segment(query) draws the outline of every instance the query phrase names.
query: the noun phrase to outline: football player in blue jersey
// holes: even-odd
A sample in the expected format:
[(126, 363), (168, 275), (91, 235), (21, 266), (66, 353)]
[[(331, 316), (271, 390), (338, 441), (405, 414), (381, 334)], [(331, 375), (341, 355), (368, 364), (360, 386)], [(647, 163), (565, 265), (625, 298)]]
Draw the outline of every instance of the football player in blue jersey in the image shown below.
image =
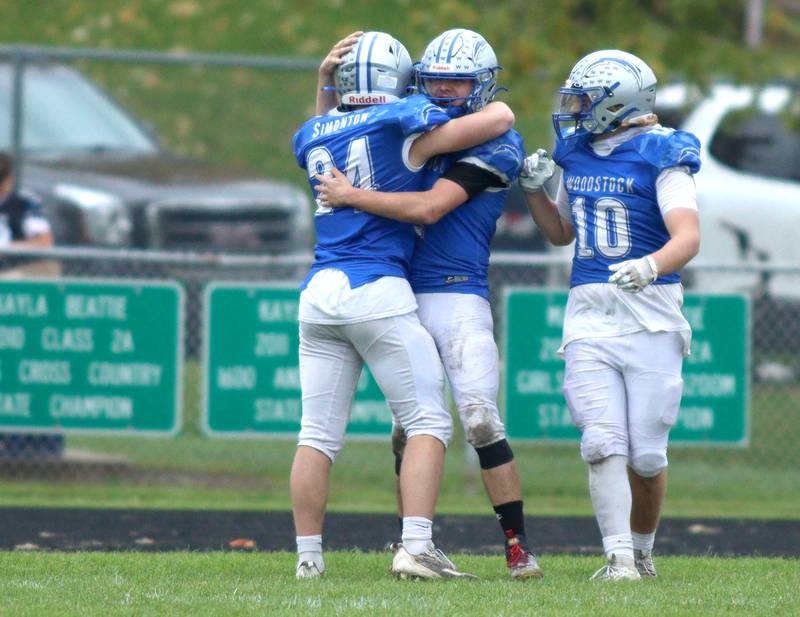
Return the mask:
[[(417, 299), (419, 319), (435, 340), (467, 439), (477, 453), (485, 486), (505, 536), (507, 565), (513, 579), (539, 578), (543, 574), (526, 541), (522, 495), (516, 465), (497, 406), (498, 379), (498, 356), (489, 301), (488, 276), (490, 244), (511, 183), (517, 180), (524, 156), (523, 139), (511, 129), (500, 136), (473, 147), (434, 159), (428, 165), (428, 190), (418, 192), (386, 193), (354, 188), (339, 170), (333, 170), (334, 178), (320, 178), (320, 202), (330, 206), (349, 206), (401, 221), (422, 225), (411, 263), (411, 284)], [(482, 35), (466, 29), (452, 29), (441, 34), (428, 44), (418, 69), (418, 89), (455, 118), (482, 110), (496, 95), (498, 65), (495, 53)], [(392, 437), (399, 471), (405, 440), (405, 425), (396, 425)]]
[(561, 351), (566, 361), (564, 393), (574, 421), (582, 433), (580, 454), (589, 467), (589, 489), (608, 562), (593, 578), (612, 580), (657, 576), (651, 552), (666, 490), (668, 434), (676, 419), (682, 393), (682, 359), (689, 351), (691, 330), (681, 311), (683, 299), (679, 270), (698, 253), (700, 238), (694, 178), (700, 167), (700, 143), (693, 134), (662, 127), (653, 113), (657, 79), (649, 66), (635, 55), (617, 50), (601, 50), (585, 56), (574, 67), (560, 93), (560, 108), (553, 118), (557, 139), (553, 158), (564, 173), (554, 202), (541, 188), (555, 168), (544, 149), (527, 158), (520, 179), (533, 219), (555, 245), (566, 245), (576, 240)]
[[(394, 555), (390, 571), (401, 577), (440, 578), (465, 576), (432, 543), (432, 519), (441, 477), (445, 447), (452, 433), (452, 421), (444, 405), (442, 367), (433, 340), (417, 319), (417, 304), (407, 278), (415, 239), (413, 226), (352, 208), (332, 209), (318, 201), (315, 219), (317, 238), (314, 263), (302, 286), (299, 310), (300, 334), (299, 364), (302, 395), (301, 428), (290, 480), (299, 557), (296, 574), (299, 578), (316, 577), (324, 571), (321, 534), (328, 491), (330, 469), (343, 443), (355, 388), (364, 363), (368, 365), (388, 403), (394, 418), (408, 430), (406, 456), (400, 472), (400, 488), (405, 508), (402, 533), (403, 549)], [(343, 169), (353, 185), (388, 191), (414, 191), (422, 187), (424, 165), (431, 156), (475, 145), (506, 132), (513, 124), (513, 112), (503, 103), (493, 103), (480, 113), (453, 120), (421, 94), (404, 98), (411, 79), (412, 61), (401, 43), (386, 33), (370, 32), (340, 40), (320, 67), (320, 83), (324, 86), (332, 66), (340, 107), (308, 120), (294, 136), (293, 147), (299, 165), (307, 170), (314, 195), (321, 177), (334, 168)], [(331, 93), (326, 90), (318, 93), (318, 110)]]

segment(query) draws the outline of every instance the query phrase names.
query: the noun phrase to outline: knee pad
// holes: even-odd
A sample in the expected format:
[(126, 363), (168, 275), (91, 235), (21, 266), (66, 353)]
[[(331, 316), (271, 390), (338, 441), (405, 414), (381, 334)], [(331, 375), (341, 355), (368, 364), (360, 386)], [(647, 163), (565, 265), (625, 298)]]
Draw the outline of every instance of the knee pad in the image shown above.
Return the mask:
[(615, 454), (623, 455), (627, 455), (627, 447), (617, 442), (618, 440), (612, 432), (599, 426), (593, 425), (589, 425), (584, 428), (581, 439), (581, 455), (584, 461), (589, 464), (597, 463)]
[(668, 463), (666, 452), (658, 450), (648, 450), (642, 451), (640, 450), (632, 452), (629, 461), (629, 465), (636, 474), (645, 478), (651, 478), (656, 476), (666, 468)]
[(493, 444), (505, 438), (504, 427), (495, 408), (482, 403), (478, 403), (465, 406), (459, 410), (462, 419), (466, 440), (477, 449)]
[(506, 439), (502, 440), (484, 447), (476, 447), (475, 449), (479, 459), (481, 469), (491, 469), (503, 465), (512, 461), (514, 457), (511, 449)]

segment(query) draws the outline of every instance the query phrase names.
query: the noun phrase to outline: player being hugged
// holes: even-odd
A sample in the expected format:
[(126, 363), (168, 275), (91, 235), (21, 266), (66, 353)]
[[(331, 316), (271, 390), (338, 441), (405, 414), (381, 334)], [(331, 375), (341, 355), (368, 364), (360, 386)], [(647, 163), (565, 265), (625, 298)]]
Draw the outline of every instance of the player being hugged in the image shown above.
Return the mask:
[[(335, 207), (348, 206), (420, 226), (411, 264), (410, 282), (417, 298), (419, 319), (433, 337), (442, 360), (467, 440), (476, 450), (485, 486), (504, 534), (507, 568), (514, 579), (540, 578), (543, 574), (527, 543), (521, 490), (516, 465), (497, 406), (498, 379), (498, 353), (494, 338), (488, 283), (490, 244), (511, 183), (517, 180), (524, 156), (523, 140), (513, 129), (475, 146), (433, 159), (428, 163), (426, 191), (385, 193), (353, 187), (339, 170), (333, 170), (333, 178), (320, 178), (320, 202)], [(464, 119), (481, 114), (497, 93), (498, 62), (494, 52), (482, 35), (464, 28), (445, 31), (428, 44), (417, 70), (418, 89), (451, 116)], [(400, 472), (408, 426), (399, 422), (393, 431), (396, 471)], [(398, 549), (397, 560), (403, 560), (403, 548)], [(401, 513), (408, 508), (406, 503), (399, 504)]]
[[(314, 263), (302, 286), (299, 308), (300, 336), (299, 363), (302, 398), (301, 428), (290, 480), (299, 559), (296, 570), (297, 578), (318, 577), (324, 570), (321, 535), (331, 466), (343, 444), (357, 382), (366, 362), (383, 393), (395, 419), (408, 430), (407, 454), (400, 475), (400, 488), (406, 509), (403, 524), (403, 559), (394, 558), (391, 570), (397, 577), (444, 578), (464, 576), (432, 543), (432, 520), (441, 477), (445, 449), (452, 432), (452, 421), (443, 401), (443, 370), (433, 341), (416, 316), (417, 303), (407, 279), (414, 242), (414, 226), (350, 208), (333, 209), (318, 201), (315, 220), (317, 238)], [(356, 187), (394, 191), (418, 190), (422, 186), (424, 165), (431, 156), (468, 147), (503, 134), (513, 125), (513, 112), (503, 103), (492, 104), (480, 113), (454, 120), (422, 95), (406, 97), (413, 67), (406, 47), (387, 33), (356, 32), (336, 44), (321, 65), (316, 110), (328, 109), (339, 100), (341, 106), (307, 121), (294, 136), (294, 151), (299, 165), (305, 169), (316, 197), (320, 177), (341, 168)]]
[(580, 454), (589, 467), (589, 490), (608, 561), (592, 578), (612, 580), (657, 576), (651, 552), (666, 490), (668, 434), (676, 419), (682, 393), (682, 361), (690, 346), (691, 329), (681, 312), (683, 298), (679, 270), (698, 253), (700, 238), (694, 178), (700, 167), (700, 144), (694, 135), (660, 126), (653, 112), (657, 80), (651, 68), (637, 56), (618, 50), (601, 50), (585, 56), (574, 67), (560, 93), (560, 109), (552, 116), (557, 138), (553, 159), (564, 171), (554, 203), (542, 189), (556, 167), (543, 149), (527, 158), (520, 179), (533, 219), (555, 245), (575, 244), (561, 350), (566, 360), (564, 393), (574, 421), (582, 433)]

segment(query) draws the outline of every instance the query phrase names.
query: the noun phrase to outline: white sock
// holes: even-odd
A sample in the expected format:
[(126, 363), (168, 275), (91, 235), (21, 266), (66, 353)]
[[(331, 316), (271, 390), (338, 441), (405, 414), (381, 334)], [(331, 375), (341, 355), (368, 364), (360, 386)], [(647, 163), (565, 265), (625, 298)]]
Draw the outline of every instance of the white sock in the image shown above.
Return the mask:
[(432, 540), (432, 521), (423, 517), (403, 517), (402, 542), (403, 546), (410, 554), (415, 555), (421, 554), (427, 550), (433, 545)]
[(604, 548), (608, 557), (615, 553), (621, 556), (633, 557), (633, 546), (630, 525), (630, 518), (632, 499), (627, 473), (627, 457), (622, 455), (613, 455), (597, 463), (589, 464), (589, 490), (597, 521), (603, 538)]
[(618, 557), (627, 557), (632, 560), (634, 559), (633, 550), (633, 542), (630, 534), (618, 534), (620, 535), (604, 536), (603, 539), (603, 544), (606, 557), (610, 559), (612, 555), (616, 555)]
[(655, 536), (655, 530), (654, 532), (642, 534), (636, 532), (632, 532), (633, 546), (634, 549), (640, 550), (646, 553), (651, 553), (653, 549)]
[(311, 561), (315, 564), (320, 572), (323, 572), (325, 567), (322, 555), (322, 536), (319, 534), (308, 536), (296, 536), (297, 549), (299, 562)]

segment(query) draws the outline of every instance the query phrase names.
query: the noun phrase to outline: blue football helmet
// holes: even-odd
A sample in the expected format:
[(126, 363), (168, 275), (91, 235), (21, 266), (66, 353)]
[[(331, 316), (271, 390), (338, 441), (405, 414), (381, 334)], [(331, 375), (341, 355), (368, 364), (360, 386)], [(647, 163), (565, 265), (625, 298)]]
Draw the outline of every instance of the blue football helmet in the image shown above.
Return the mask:
[(471, 112), (483, 109), (494, 97), (498, 91), (497, 74), (501, 68), (498, 64), (496, 56), (492, 48), (480, 34), (466, 29), (453, 29), (443, 33), (430, 42), (425, 51), (421, 62), (416, 65), (416, 84), (419, 91), (437, 102), (449, 105), (463, 99), (433, 97), (429, 91), (430, 80), (447, 79), (466, 79), (475, 81), (471, 94), (464, 98), (466, 111)]
[(653, 113), (655, 101), (657, 80), (651, 68), (637, 56), (620, 50), (602, 50), (588, 54), (576, 63), (560, 92), (559, 109), (552, 117), (556, 135), (560, 140), (592, 134), (602, 134), (619, 128), (624, 120), (630, 121)]

